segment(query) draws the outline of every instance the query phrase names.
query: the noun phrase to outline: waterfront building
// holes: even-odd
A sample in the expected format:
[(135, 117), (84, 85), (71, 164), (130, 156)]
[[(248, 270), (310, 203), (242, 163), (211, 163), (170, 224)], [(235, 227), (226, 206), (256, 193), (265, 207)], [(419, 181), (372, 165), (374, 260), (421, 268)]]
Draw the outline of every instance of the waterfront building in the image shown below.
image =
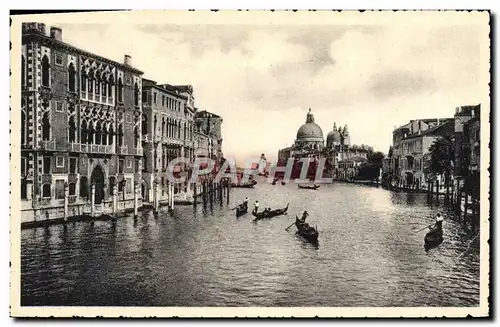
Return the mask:
[(326, 162), (324, 175), (336, 179), (349, 179), (355, 176), (360, 165), (367, 161), (367, 157), (369, 153), (373, 152), (373, 147), (365, 145), (357, 145), (351, 144), (350, 138), (350, 134), (346, 125), (337, 129), (336, 122), (333, 126), (333, 130), (328, 133), (326, 141), (326, 146), (321, 127), (315, 123), (314, 116), (310, 108), (306, 118), (306, 122), (298, 129), (294, 145), (278, 150), (278, 165), (282, 166), (286, 165), (287, 160), (291, 157), (295, 159), (296, 163), (292, 172), (292, 178), (298, 178), (300, 175), (301, 167), (300, 158), (309, 158), (310, 163), (308, 177), (313, 179), (315, 176), (318, 159), (325, 158)]
[(195, 117), (195, 123), (200, 143), (200, 149), (207, 150), (207, 152), (200, 153), (201, 156), (206, 156), (217, 161), (218, 159), (223, 158), (222, 145), (223, 140), (222, 135), (222, 127), (223, 119), (219, 116), (205, 110), (199, 111), (197, 110)]
[(134, 192), (141, 178), (143, 152), (140, 140), (142, 108), (141, 100), (142, 78), (143, 72), (133, 67), (131, 57), (126, 55), (121, 63), (75, 47), (63, 41), (63, 31), (56, 27), (51, 27), (48, 34), (44, 23), (22, 23), (21, 75), (22, 92), (21, 101), (21, 187), (22, 221), (62, 218), (84, 214), (94, 215), (141, 206)]
[(442, 136), (452, 134), (454, 126), (452, 118), (433, 118), (431, 119), (420, 119), (412, 120), (406, 124), (394, 129), (393, 134), (392, 156), (390, 158), (389, 170), (392, 174), (391, 179), (391, 184), (403, 187), (422, 189), (427, 188), (428, 178), (424, 171), (426, 161), (428, 160), (429, 150), (434, 141)]

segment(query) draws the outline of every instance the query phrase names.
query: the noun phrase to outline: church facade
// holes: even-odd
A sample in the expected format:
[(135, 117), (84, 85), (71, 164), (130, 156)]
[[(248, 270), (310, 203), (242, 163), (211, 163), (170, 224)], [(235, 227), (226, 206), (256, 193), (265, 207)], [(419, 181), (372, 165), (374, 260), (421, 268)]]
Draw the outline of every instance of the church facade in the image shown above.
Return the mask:
[(323, 177), (332, 178), (338, 180), (350, 179), (356, 175), (357, 169), (362, 163), (367, 161), (367, 155), (373, 151), (373, 147), (364, 145), (359, 146), (350, 143), (350, 134), (347, 125), (338, 128), (335, 122), (333, 128), (327, 135), (326, 140), (326, 145), (321, 127), (315, 123), (315, 118), (310, 108), (306, 116), (306, 122), (298, 129), (294, 143), (289, 147), (280, 149), (278, 153), (278, 166), (285, 166), (289, 158), (293, 158), (295, 162), (292, 172), (292, 179), (299, 178), (302, 167), (300, 160), (305, 160), (301, 158), (308, 158), (309, 162), (309, 170), (307, 174), (307, 178), (314, 178), (320, 159), (326, 159)]

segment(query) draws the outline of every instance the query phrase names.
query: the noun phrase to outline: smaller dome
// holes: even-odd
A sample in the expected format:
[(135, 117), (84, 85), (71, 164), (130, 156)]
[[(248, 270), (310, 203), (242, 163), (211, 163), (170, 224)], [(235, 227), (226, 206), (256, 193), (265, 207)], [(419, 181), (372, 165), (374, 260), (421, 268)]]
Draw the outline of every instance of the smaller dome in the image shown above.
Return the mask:
[(330, 131), (327, 136), (327, 144), (338, 143), (342, 142), (341, 141), (341, 136), (339, 132), (335, 130), (331, 131)]

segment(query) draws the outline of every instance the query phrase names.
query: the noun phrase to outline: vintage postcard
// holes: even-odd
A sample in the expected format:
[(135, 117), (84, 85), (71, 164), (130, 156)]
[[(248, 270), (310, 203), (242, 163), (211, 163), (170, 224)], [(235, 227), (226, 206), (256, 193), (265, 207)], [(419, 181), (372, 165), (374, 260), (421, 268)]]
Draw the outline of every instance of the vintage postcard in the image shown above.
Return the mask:
[(16, 317), (371, 317), (489, 317), (490, 161), (490, 13), (486, 11), (146, 11), (11, 15), (11, 173), (11, 316)]

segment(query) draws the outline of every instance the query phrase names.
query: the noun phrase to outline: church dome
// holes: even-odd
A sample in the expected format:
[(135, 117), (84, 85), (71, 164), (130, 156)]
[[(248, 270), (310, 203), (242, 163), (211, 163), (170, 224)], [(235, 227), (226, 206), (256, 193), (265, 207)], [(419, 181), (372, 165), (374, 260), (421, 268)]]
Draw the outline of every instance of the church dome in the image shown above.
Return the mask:
[(331, 145), (333, 143), (339, 144), (341, 141), (341, 137), (340, 133), (337, 129), (335, 122), (334, 125), (333, 130), (328, 133), (327, 138), (327, 145)]
[(307, 115), (306, 122), (298, 129), (296, 137), (297, 141), (318, 142), (324, 142), (323, 133), (321, 127), (314, 122), (314, 117), (310, 110)]

